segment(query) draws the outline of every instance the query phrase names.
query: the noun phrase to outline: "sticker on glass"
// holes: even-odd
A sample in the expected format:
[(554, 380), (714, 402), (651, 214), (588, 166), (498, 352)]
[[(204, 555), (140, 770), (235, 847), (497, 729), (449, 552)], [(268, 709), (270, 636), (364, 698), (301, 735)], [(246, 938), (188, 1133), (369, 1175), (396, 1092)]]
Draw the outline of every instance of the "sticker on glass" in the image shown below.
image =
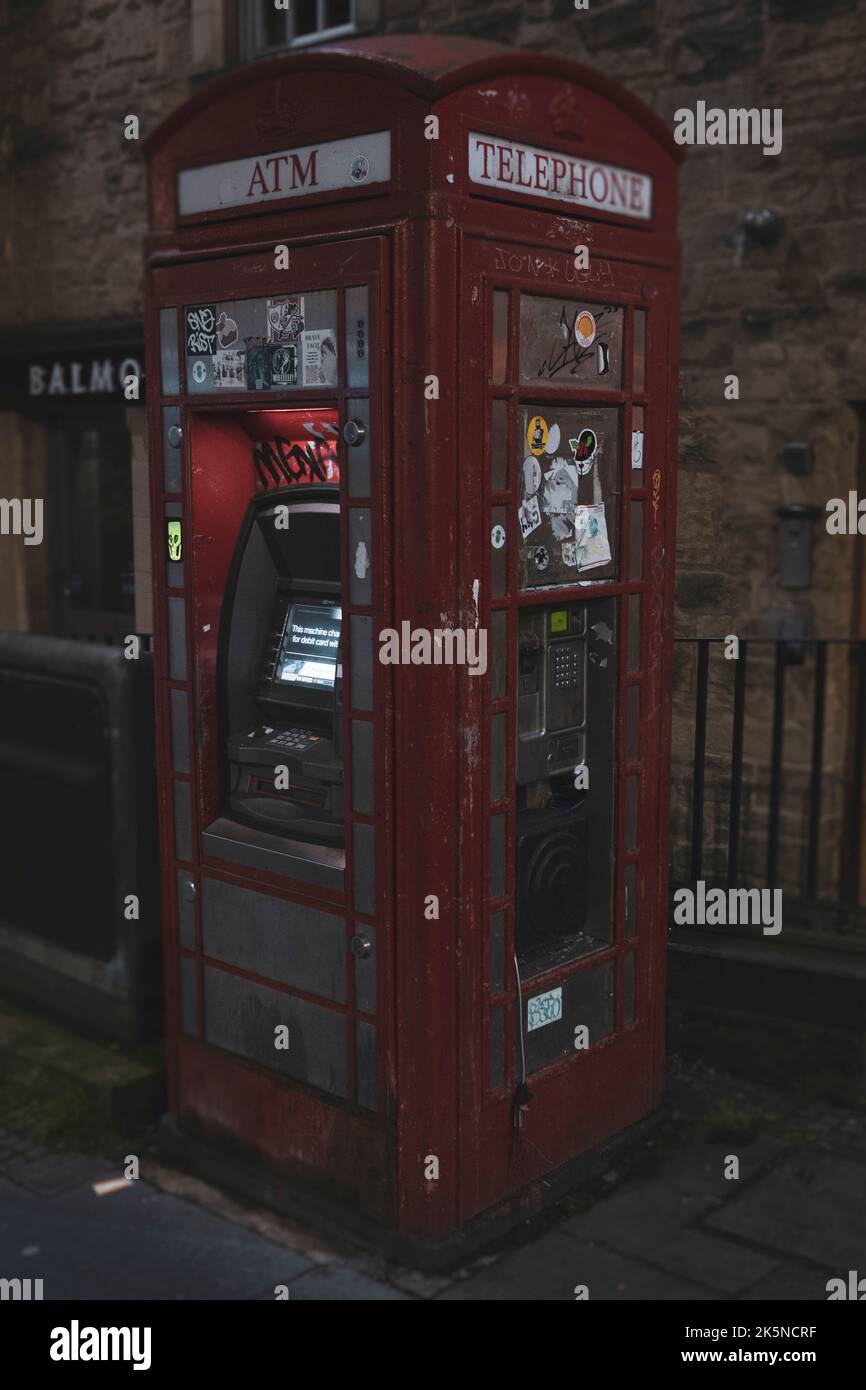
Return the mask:
[(555, 423), (550, 426), (547, 442), (545, 448), (545, 452), (549, 455), (554, 455), (559, 448), (560, 442), (560, 429), (559, 424)]
[(524, 481), (524, 491), (525, 497), (532, 497), (538, 490), (541, 480), (541, 467), (535, 455), (530, 455), (525, 458), (523, 465)]
[(245, 338), (246, 355), (247, 387), (248, 391), (265, 390), (271, 387), (271, 378), (270, 369), (272, 348), (267, 344), (265, 338)]
[(574, 327), (574, 335), (579, 345), (583, 347), (590, 347), (595, 340), (597, 332), (597, 327), (595, 319), (589, 311), (584, 309), (580, 311), (576, 317)]
[(527, 1003), (527, 1031), (532, 1031), (558, 1021), (562, 1018), (562, 986), (529, 999)]
[(562, 556), (562, 561), (565, 566), (572, 568), (577, 568), (578, 564), (578, 549), (575, 541), (570, 540), (568, 541), (563, 541), (561, 550)]
[(224, 311), (219, 314), (216, 324), (216, 331), (219, 348), (225, 349), (230, 347), (238, 341), (238, 330), (236, 321), (229, 317)]
[(198, 385), (202, 385), (206, 382), (207, 376), (207, 364), (201, 359), (197, 359), (192, 363), (191, 370), (191, 375), (194, 382)]
[(268, 341), (272, 344), (294, 343), (299, 339), (304, 329), (304, 297), (292, 296), (279, 296), (267, 300)]
[(519, 521), (523, 541), (536, 529), (542, 524), (542, 518), (537, 496), (533, 496), (523, 500), (518, 509)]
[(370, 160), (364, 155), (357, 155), (352, 161), (350, 167), (350, 177), (353, 183), (358, 184), (365, 182), (369, 176), (370, 168)]
[(298, 352), (297, 345), (293, 343), (287, 343), (276, 346), (271, 346), (270, 367), (271, 387), (276, 388), (298, 385)]
[(569, 446), (573, 454), (578, 473), (582, 476), (587, 474), (591, 468), (597, 451), (598, 441), (595, 432), (588, 428), (580, 431), (578, 437), (569, 440)]
[(610, 562), (611, 556), (605, 515), (604, 504), (598, 504), (577, 506), (575, 513), (575, 531), (577, 550), (578, 567), (581, 571), (603, 566)]
[(337, 362), (336, 333), (334, 329), (316, 329), (303, 332), (302, 343), (303, 381), (307, 386), (337, 385)]
[(547, 547), (541, 545), (534, 548), (531, 553), (531, 560), (534, 567), (539, 573), (543, 573), (548, 569), (550, 561), (550, 556)]
[(637, 470), (643, 468), (644, 438), (644, 432), (639, 430), (632, 430), (632, 436), (631, 455), (632, 467)]
[(212, 355), (217, 348), (216, 317), (216, 309), (212, 304), (185, 309), (186, 325), (186, 355)]
[(560, 541), (571, 538), (577, 495), (576, 482), (568, 466), (561, 460), (544, 476), (542, 496), (542, 510), (549, 520), (554, 538)]
[(546, 420), (538, 414), (530, 420), (527, 430), (527, 442), (530, 452), (537, 456), (545, 452), (548, 441), (549, 431)]
[(246, 352), (241, 349), (226, 349), (215, 352), (212, 359), (213, 367), (213, 379), (215, 388), (246, 390)]
[(182, 530), (180, 520), (167, 520), (167, 547), (169, 560), (176, 563), (182, 561)]
[(491, 542), (494, 548), (500, 549), (505, 545), (506, 537), (505, 529), (502, 525), (498, 524), (492, 528), (491, 535)]

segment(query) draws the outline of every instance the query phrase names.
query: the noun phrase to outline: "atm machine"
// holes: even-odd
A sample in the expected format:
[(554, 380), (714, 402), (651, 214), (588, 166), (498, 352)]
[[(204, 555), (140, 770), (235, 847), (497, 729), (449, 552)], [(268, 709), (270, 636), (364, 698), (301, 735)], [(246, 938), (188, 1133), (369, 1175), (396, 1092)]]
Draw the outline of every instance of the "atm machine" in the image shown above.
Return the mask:
[[(301, 498), (289, 488), (255, 497), (249, 504), (237, 543), (221, 618), (218, 681), (223, 697), (221, 728), (226, 817), (267, 837), (282, 836), (310, 854), (309, 846), (321, 846), (323, 873), (328, 865), (342, 868), (343, 820), (340, 504), (327, 489), (311, 487)], [(217, 852), (219, 829), (205, 832)]]

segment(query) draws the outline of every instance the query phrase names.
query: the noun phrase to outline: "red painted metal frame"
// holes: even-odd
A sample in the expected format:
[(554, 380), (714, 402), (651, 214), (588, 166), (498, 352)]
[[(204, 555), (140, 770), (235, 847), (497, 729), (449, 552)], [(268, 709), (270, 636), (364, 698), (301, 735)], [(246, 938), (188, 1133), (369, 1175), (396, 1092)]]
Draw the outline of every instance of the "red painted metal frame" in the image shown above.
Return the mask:
[[(563, 60), (469, 41), (424, 38), (363, 41), (246, 67), (202, 90), (148, 140), (152, 232), (148, 240), (147, 342), (160, 793), (171, 1109), (189, 1130), (235, 1139), (289, 1181), (312, 1183), (406, 1233), (440, 1235), (521, 1189), (534, 1201), (536, 1178), (647, 1111), (658, 1100), (663, 1060), (665, 831), (668, 782), (676, 408), (676, 145), (655, 115), (602, 75)], [(386, 626), (471, 626), (489, 615), (488, 308), (492, 286), (574, 294), (573, 248), (589, 244), (592, 268), (581, 293), (648, 309), (647, 390), (603, 394), (620, 405), (624, 455), (633, 400), (647, 410), (647, 456), (641, 497), (648, 534), (642, 579), (517, 596), (513, 556), (507, 607), (512, 637), (520, 604), (633, 589), (643, 594), (642, 663), (634, 682), (625, 672), (626, 624), (619, 622), (620, 682), (641, 685), (637, 1021), (581, 1057), (569, 1058), (531, 1079), (536, 1099), (519, 1137), (511, 1122), (512, 1065), (499, 1092), (485, 1091), (485, 1036), (489, 1015), (485, 871), (488, 824), (487, 684), (451, 667), (377, 667), (377, 929), (380, 1101), (378, 1114), (328, 1098), (180, 1033), (178, 971), (184, 953), (203, 970), (198, 927), (195, 952), (182, 953), (177, 941), (168, 673), (165, 630), (164, 503), (181, 500), (189, 537), (192, 472), (187, 429), (184, 493), (162, 493), (161, 404), (176, 404), (207, 431), (263, 398), (160, 397), (159, 308), (285, 290), (286, 274), (273, 270), (273, 247), (284, 242), (291, 250), (290, 289), (370, 284), (377, 296), (371, 347), (376, 599), (372, 613)], [(392, 130), (392, 179), (388, 186), (177, 220), (174, 193), (178, 169), (386, 128)], [(641, 171), (655, 180), (652, 219), (626, 225), (607, 214), (577, 215), (567, 206), (471, 186), (465, 168), (470, 128)], [(209, 622), (216, 643), (216, 592), (196, 596), (197, 560), (186, 572), (191, 784), (201, 787), (202, 760), (215, 758), (211, 650), (194, 650), (192, 635)], [(350, 900), (232, 865), (203, 864), (197, 827), (193, 869), (298, 901), (349, 909)], [(217, 538), (212, 585), (225, 565), (241, 519), (228, 470)], [(624, 949), (621, 861), (617, 875), (614, 958), (619, 982)], [(499, 1001), (507, 1006), (506, 1058), (514, 1054), (515, 992), (511, 978)], [(354, 391), (305, 392), (304, 403), (335, 403), (343, 413)], [(620, 529), (620, 577), (626, 573), (628, 533)], [(428, 115), (439, 116), (439, 139), (424, 138)], [(350, 967), (345, 1013), (356, 1017)], [(439, 398), (426, 399), (424, 381), (439, 379)], [(658, 466), (662, 485), (653, 508), (652, 474)], [(438, 898), (438, 917), (424, 913), (429, 897)], [(617, 821), (621, 835), (624, 787), (621, 776)], [(347, 934), (359, 918), (347, 909)], [(566, 120), (554, 113), (565, 96)]]

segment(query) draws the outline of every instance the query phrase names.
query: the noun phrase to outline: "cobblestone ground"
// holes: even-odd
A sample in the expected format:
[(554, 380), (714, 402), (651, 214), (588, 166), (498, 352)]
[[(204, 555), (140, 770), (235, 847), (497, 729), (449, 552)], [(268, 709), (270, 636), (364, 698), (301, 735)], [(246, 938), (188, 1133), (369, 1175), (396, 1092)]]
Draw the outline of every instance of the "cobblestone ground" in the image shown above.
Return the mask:
[[(866, 1269), (866, 1115), (800, 1099), (699, 1068), (674, 1065), (663, 1119), (653, 1134), (588, 1190), (573, 1194), (495, 1251), (444, 1277), (427, 1277), (360, 1251), (342, 1248), (281, 1218), (242, 1205), (200, 1182), (143, 1161), (141, 1180), (100, 1197), (92, 1185), (121, 1173), (120, 1160), (135, 1147), (101, 1144), (102, 1157), (69, 1148), (34, 1103), (15, 1088), (0, 1084), (0, 1276), (43, 1278), (46, 1299), (273, 1299), (276, 1286), (286, 1285), (291, 1299), (312, 1300), (571, 1300), (578, 1285), (586, 1285), (591, 1300), (825, 1300), (827, 1279)], [(733, 1157), (739, 1161), (739, 1178), (726, 1178)]]

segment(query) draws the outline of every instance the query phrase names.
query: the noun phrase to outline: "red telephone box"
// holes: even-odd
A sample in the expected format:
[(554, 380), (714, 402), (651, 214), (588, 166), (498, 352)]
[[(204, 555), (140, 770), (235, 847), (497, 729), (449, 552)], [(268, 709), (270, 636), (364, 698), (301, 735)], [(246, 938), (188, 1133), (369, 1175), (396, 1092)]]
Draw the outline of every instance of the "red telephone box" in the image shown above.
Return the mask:
[(650, 1111), (662, 1091), (677, 346), (676, 145), (658, 117), (602, 75), (564, 60), (471, 41), (423, 37), (354, 42), (245, 67), (203, 89), (149, 139), (148, 331), (160, 795), (172, 1119), (200, 1155), (230, 1152), (277, 1202), (300, 1190), (403, 1237), (437, 1240), (493, 1213), (530, 1210), (553, 1172)]

